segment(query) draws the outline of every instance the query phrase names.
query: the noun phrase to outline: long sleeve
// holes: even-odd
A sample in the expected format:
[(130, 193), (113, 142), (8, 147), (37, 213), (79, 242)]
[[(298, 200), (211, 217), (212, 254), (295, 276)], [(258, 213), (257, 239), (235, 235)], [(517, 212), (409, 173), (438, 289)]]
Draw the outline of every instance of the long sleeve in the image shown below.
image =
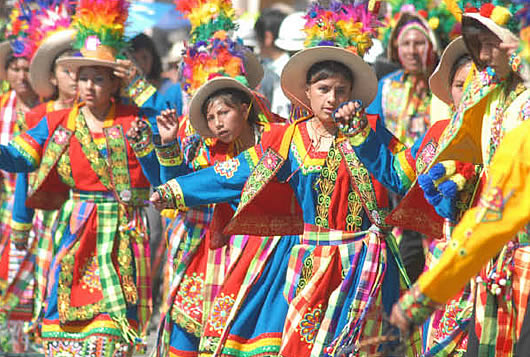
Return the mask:
[(249, 149), (238, 156), (223, 162), (219, 162), (212, 166), (187, 175), (178, 177), (157, 188), (158, 192), (164, 196), (168, 202), (172, 203), (176, 209), (223, 202), (229, 202), (234, 204), (238, 202), (243, 188), (257, 161), (258, 154), (255, 150), (261, 150), (259, 146)]
[(427, 272), (421, 275), (413, 290), (404, 295), (400, 301), (400, 306), (408, 317), (418, 322), (425, 318), (430, 312), (434, 302), (443, 303), (455, 295), (481, 268), (488, 260), (495, 256), (506, 243), (512, 239), (521, 228), (530, 221), (530, 185), (527, 178), (530, 173), (530, 144), (527, 137), (530, 132), (530, 122), (526, 122), (519, 128), (508, 133), (499, 147), (490, 167), (488, 185), (481, 195), (478, 205), (466, 213), (453, 232), (451, 241), (437, 265)]
[(26, 201), (29, 183), (27, 173), (19, 173), (16, 180), (15, 197), (13, 208), (11, 227), (14, 241), (25, 242), (29, 236), (29, 233), (33, 225), (34, 209), (28, 208), (25, 204)]
[(47, 118), (45, 117), (33, 128), (21, 134), (14, 139), (7, 145), (0, 145), (0, 169), (10, 172), (30, 172), (35, 170), (39, 167), (44, 145), (49, 135), (49, 131)]
[(379, 118), (375, 123), (367, 127), (365, 131), (359, 134), (351, 140), (352, 145), (358, 157), (374, 177), (389, 189), (399, 194), (404, 195), (408, 190), (416, 178), (416, 166), (415, 162), (423, 137), (417, 140), (412, 147), (407, 149), (403, 146), (398, 150), (396, 150), (396, 144), (397, 140), (383, 124)]

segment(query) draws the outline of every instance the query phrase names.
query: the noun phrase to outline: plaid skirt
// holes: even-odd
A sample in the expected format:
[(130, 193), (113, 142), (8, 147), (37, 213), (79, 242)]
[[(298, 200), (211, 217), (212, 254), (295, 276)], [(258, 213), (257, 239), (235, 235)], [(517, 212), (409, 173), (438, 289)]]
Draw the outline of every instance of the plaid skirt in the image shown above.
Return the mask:
[(109, 192), (73, 192), (70, 199), (63, 206), (59, 214), (57, 229), (54, 233), (55, 255), (51, 261), (41, 334), (46, 356), (61, 356), (65, 354), (93, 356), (126, 356), (134, 345), (142, 345), (151, 310), (151, 284), (149, 278), (149, 245), (145, 219), (140, 209), (121, 206)]
[[(392, 237), (386, 238), (376, 229), (355, 233), (324, 229), (306, 224), (301, 244), (293, 247), (284, 293), (290, 305), (284, 330), (280, 355), (285, 356), (316, 356), (340, 354), (343, 347), (358, 343), (361, 338), (380, 335), (383, 327), (383, 312), (389, 313), (392, 306), (399, 298), (400, 290), (406, 286), (406, 275), (400, 262), (395, 243)], [(362, 353), (373, 354), (380, 346), (374, 346)]]

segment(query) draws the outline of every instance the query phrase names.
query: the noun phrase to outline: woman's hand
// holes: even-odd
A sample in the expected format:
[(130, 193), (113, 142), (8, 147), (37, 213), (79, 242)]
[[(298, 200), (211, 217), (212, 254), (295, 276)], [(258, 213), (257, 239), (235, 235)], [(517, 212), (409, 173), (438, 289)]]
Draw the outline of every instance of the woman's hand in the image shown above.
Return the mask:
[(156, 118), (160, 136), (162, 144), (167, 144), (174, 140), (177, 136), (179, 128), (179, 124), (175, 109), (166, 109), (161, 112)]
[(121, 79), (125, 86), (130, 86), (130, 85), (140, 72), (140, 71), (136, 66), (131, 60), (122, 60), (118, 59), (117, 62), (118, 66), (114, 70), (114, 75)]
[(339, 130), (348, 136), (353, 136), (366, 127), (367, 121), (362, 104), (361, 100), (353, 100), (342, 104), (336, 109), (333, 116), (338, 124)]
[(128, 139), (132, 142), (137, 143), (142, 140), (142, 132), (146, 129), (147, 125), (141, 118), (137, 117), (134, 121), (131, 122), (131, 126), (127, 132), (126, 135)]
[(150, 199), (150, 201), (157, 210), (161, 211), (167, 208), (168, 207), (167, 202), (165, 202), (159, 193), (155, 191), (151, 196)]
[(399, 328), (400, 331), (402, 336), (407, 336), (410, 332), (412, 327), (408, 319), (406, 318), (398, 304), (397, 303), (393, 305), (392, 311), (390, 317), (390, 323), (395, 326)]

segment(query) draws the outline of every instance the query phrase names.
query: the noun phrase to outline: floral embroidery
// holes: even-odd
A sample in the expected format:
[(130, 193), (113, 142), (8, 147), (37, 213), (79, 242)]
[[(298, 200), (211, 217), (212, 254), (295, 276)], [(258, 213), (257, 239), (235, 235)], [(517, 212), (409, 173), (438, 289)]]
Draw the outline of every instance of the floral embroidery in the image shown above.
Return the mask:
[(70, 136), (65, 131), (61, 130), (56, 130), (54, 134), (54, 138), (55, 142), (59, 145), (65, 145)]
[[(261, 159), (256, 166), (247, 180), (241, 195), (240, 204), (236, 213), (237, 214), (252, 198), (256, 196), (259, 191), (264, 187), (280, 168), (284, 160), (282, 157), (271, 148), (268, 148)], [(269, 166), (275, 161), (277, 166), (273, 167)], [(268, 161), (269, 169), (263, 162)], [(269, 157), (273, 157), (270, 160)]]
[(204, 278), (202, 273), (198, 275), (194, 272), (191, 276), (185, 275), (179, 287), (177, 302), (181, 307), (183, 311), (187, 313), (191, 316), (195, 318), (200, 317), (202, 307), (202, 303), (204, 299), (203, 295), (204, 285)]
[(228, 179), (232, 178), (234, 174), (237, 170), (240, 164), (239, 159), (235, 158), (222, 162), (219, 162), (214, 165), (214, 171), (218, 174)]
[(109, 164), (113, 186), (114, 189), (123, 204), (133, 204), (132, 199), (129, 168), (127, 154), (127, 145), (121, 126), (115, 126), (103, 129), (106, 139)]
[(235, 302), (233, 296), (223, 294), (216, 298), (212, 309), (210, 320), (211, 329), (214, 331), (219, 332), (224, 329), (232, 308)]
[[(65, 151), (73, 132), (61, 126), (58, 126), (47, 147), (40, 164), (39, 170), (37, 170), (34, 180), (28, 194), (30, 197), (40, 187), (52, 169)], [(61, 139), (62, 143), (55, 141), (59, 138)]]
[(308, 311), (304, 316), (299, 325), (301, 340), (309, 344), (310, 349), (315, 340), (323, 317), (321, 304), (319, 304), (318, 307), (312, 310), (308, 307)]
[(167, 145), (156, 146), (156, 154), (159, 161), (162, 166), (177, 166), (182, 164), (183, 160), (183, 156), (180, 150), (180, 148), (177, 142), (172, 143)]
[(101, 286), (99, 276), (98, 265), (96, 256), (90, 256), (87, 260), (82, 270), (80, 281), (82, 289), (88, 289), (91, 294), (95, 290), (101, 290)]
[(268, 156), (264, 158), (263, 163), (264, 167), (269, 170), (274, 170), (280, 162), (280, 161), (279, 157), (268, 155)]
[(416, 168), (418, 173), (419, 173), (423, 172), (426, 167), (431, 163), (434, 158), (436, 154), (437, 146), (437, 142), (432, 139), (424, 146), (424, 147), (421, 152), (416, 161)]
[(509, 199), (513, 193), (512, 189), (505, 198), (503, 195), (502, 189), (498, 187), (494, 187), (488, 186), (487, 190), (484, 193), (481, 197), (478, 204), (478, 209), (476, 215), (476, 222), (493, 222), (498, 221), (502, 219), (502, 214), (506, 203)]

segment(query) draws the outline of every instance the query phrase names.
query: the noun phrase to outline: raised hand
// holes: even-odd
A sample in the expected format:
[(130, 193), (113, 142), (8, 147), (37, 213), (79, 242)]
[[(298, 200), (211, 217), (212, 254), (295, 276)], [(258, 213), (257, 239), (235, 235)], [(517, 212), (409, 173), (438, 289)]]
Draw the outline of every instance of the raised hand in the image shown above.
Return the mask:
[(159, 132), (162, 144), (167, 144), (174, 140), (177, 136), (179, 128), (179, 124), (177, 116), (175, 109), (167, 109), (160, 112), (162, 113), (156, 117)]
[(342, 104), (336, 109), (333, 115), (338, 125), (339, 130), (344, 134), (348, 136), (353, 136), (366, 127), (367, 121), (363, 106), (361, 100), (353, 100)]
[(125, 86), (129, 86), (132, 82), (141, 72), (131, 60), (124, 60), (118, 59), (117, 62), (118, 66), (113, 71), (114, 75), (121, 79)]

